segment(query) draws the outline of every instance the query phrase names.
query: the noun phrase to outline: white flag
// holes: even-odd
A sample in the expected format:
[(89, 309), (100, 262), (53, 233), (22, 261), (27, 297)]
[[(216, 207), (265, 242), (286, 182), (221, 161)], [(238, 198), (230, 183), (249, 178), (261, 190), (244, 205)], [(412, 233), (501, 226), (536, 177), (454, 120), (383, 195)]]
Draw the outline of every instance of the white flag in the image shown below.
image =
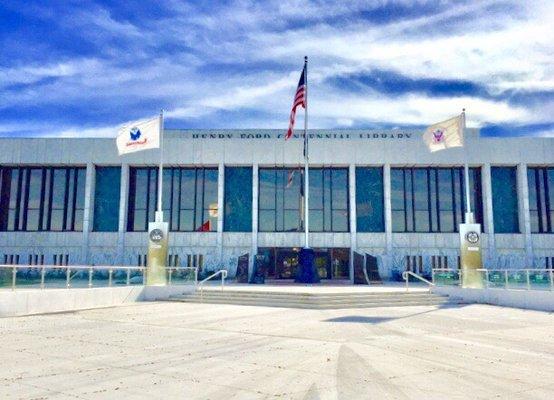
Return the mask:
[(429, 126), (423, 135), (423, 139), (429, 150), (433, 152), (453, 147), (462, 147), (464, 140), (463, 136), (464, 124), (464, 115), (460, 113), (460, 115), (442, 122)]
[(133, 122), (124, 126), (119, 130), (116, 142), (119, 155), (126, 154), (148, 149), (159, 148), (160, 142), (160, 117), (155, 117), (155, 118)]

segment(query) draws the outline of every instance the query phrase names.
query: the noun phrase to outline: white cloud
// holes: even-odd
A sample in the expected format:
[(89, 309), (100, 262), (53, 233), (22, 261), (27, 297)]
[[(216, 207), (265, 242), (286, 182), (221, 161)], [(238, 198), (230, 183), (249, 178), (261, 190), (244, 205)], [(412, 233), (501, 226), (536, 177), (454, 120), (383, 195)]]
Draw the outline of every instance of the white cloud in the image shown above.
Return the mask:
[[(152, 112), (162, 107), (167, 108), (167, 117), (175, 119), (208, 118), (219, 111), (255, 110), (265, 117), (245, 116), (237, 125), (255, 127), (283, 127), (286, 123), (304, 54), (310, 55), (310, 125), (314, 127), (351, 126), (362, 123), (425, 124), (436, 122), (467, 108), (469, 124), (477, 126), (487, 123), (527, 124), (551, 121), (554, 110), (553, 101), (515, 106), (500, 98), (496, 100), (470, 96), (433, 97), (419, 92), (396, 95), (376, 92), (360, 83), (355, 91), (333, 86), (328, 80), (355, 74), (368, 74), (375, 70), (392, 71), (408, 78), (470, 81), (496, 95), (509, 91), (528, 92), (554, 90), (553, 41), (554, 2), (529, 1), (524, 4), (513, 0), (493, 0), (466, 3), (452, 2), (441, 8), (441, 12), (375, 24), (354, 16), (361, 10), (372, 10), (395, 3), (409, 7), (427, 6), (436, 2), (399, 0), (332, 2), (291, 0), (259, 2), (241, 0), (207, 10), (196, 4), (171, 1), (174, 14), (143, 24), (139, 30), (134, 23), (119, 20), (103, 9), (81, 12), (64, 18), (61, 23), (105, 43), (100, 54), (86, 58), (71, 58), (49, 63), (0, 68), (0, 90), (14, 84), (31, 84), (50, 78), (57, 78), (39, 87), (24, 88), (0, 97), (0, 109), (22, 105), (50, 106), (94, 104), (119, 111), (121, 122), (136, 116), (135, 104), (142, 102), (154, 104)], [(72, 121), (56, 135), (72, 135), (83, 131), (95, 136), (109, 135), (112, 128), (97, 120), (98, 129), (81, 129)], [(240, 74), (211, 73), (203, 67), (211, 63), (227, 63), (245, 66)], [(248, 69), (251, 63), (265, 63), (273, 68)], [(511, 12), (496, 11), (490, 6), (512, 7)], [(119, 46), (107, 38), (116, 38), (124, 44)], [(167, 52), (165, 45), (177, 49)]]

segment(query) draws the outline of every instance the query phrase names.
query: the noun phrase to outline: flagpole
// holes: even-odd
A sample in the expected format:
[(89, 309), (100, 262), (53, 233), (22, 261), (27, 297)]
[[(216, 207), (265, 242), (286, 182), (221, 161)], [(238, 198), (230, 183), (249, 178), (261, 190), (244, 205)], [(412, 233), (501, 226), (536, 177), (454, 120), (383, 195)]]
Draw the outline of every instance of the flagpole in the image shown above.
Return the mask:
[(304, 97), (305, 101), (304, 136), (304, 186), (305, 202), (304, 211), (305, 233), (305, 248), (309, 248), (309, 179), (309, 171), (308, 140), (307, 126), (308, 124), (308, 103), (307, 99), (308, 95), (308, 84), (307, 69), (308, 57), (305, 55), (304, 75), (305, 81), (305, 93)]
[(164, 129), (163, 112), (163, 108), (160, 112), (159, 124), (160, 138), (160, 159), (158, 175), (158, 196), (157, 201), (158, 199), (157, 211), (155, 217), (155, 222), (163, 222), (162, 201), (162, 193), (163, 171), (163, 139), (164, 135), (163, 134)]
[[(466, 199), (466, 214), (465, 223), (473, 223), (474, 221), (473, 214), (471, 210), (470, 194), (469, 177), (469, 169), (467, 159), (464, 168), (465, 185), (466, 191), (465, 189)], [(465, 141), (465, 132), (466, 122), (465, 107), (462, 112), (461, 119), (461, 125), (462, 135)], [(466, 159), (467, 157), (467, 150), (466, 152)]]

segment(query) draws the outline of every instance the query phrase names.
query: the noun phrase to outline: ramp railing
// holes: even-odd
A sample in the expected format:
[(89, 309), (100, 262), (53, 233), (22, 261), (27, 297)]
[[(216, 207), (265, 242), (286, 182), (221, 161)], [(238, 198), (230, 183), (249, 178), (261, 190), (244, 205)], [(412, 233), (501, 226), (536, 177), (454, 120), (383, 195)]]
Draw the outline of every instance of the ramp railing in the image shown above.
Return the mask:
[[(106, 287), (121, 286), (144, 285), (145, 281), (146, 267), (130, 266), (97, 266), (75, 265), (62, 266), (58, 265), (26, 265), (0, 264), (0, 288), (22, 289), (79, 288)], [(198, 269), (194, 267), (166, 267), (167, 285), (191, 284), (198, 285)]]
[[(547, 290), (554, 291), (554, 270), (550, 269), (478, 269), (474, 270), (481, 275), (484, 288), (514, 289), (525, 290)], [(433, 283), (437, 286), (462, 286), (463, 271), (455, 269), (432, 269)]]
[(203, 292), (204, 284), (208, 281), (214, 278), (219, 275), (221, 275), (221, 290), (225, 289), (224, 288), (225, 280), (227, 278), (228, 274), (227, 270), (221, 269), (220, 269), (207, 277), (201, 281), (197, 283), (197, 290), (200, 289), (201, 299), (203, 296)]
[(405, 281), (406, 287), (406, 291), (410, 290), (409, 289), (409, 277), (411, 276), (429, 285), (430, 286), (434, 286), (434, 283), (419, 275), (411, 271), (405, 271), (402, 273), (402, 277)]

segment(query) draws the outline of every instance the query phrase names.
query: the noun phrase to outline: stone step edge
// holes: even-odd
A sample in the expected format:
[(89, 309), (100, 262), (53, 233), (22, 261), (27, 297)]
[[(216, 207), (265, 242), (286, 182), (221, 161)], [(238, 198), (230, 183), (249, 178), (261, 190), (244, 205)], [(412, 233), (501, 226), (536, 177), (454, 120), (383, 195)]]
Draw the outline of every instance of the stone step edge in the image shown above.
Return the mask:
[(233, 300), (223, 299), (204, 299), (204, 300), (193, 298), (188, 298), (171, 298), (167, 300), (169, 301), (197, 303), (217, 303), (224, 304), (226, 303), (231, 304), (235, 303), (254, 304), (295, 304), (318, 305), (328, 305), (363, 304), (397, 304), (420, 303), (424, 302), (435, 303), (448, 302), (450, 299), (442, 298), (436, 298), (422, 299), (410, 301), (391, 301), (387, 302), (383, 301), (371, 302), (309, 302), (287, 301), (278, 302), (274, 301), (264, 301), (242, 300), (237, 299)]
[(431, 295), (407, 298), (396, 297), (388, 298), (370, 298), (372, 299), (360, 298), (351, 299), (345, 298), (331, 298), (319, 299), (315, 298), (307, 299), (292, 297), (284, 298), (262, 297), (264, 298), (241, 296), (216, 296), (184, 295), (182, 296), (170, 296), (174, 299), (192, 299), (201, 301), (203, 300), (248, 301), (257, 301), (262, 302), (266, 301), (279, 302), (285, 302), (290, 301), (295, 302), (318, 303), (322, 303), (326, 302), (331, 303), (343, 303), (378, 302), (392, 302), (413, 301), (439, 299), (447, 298), (444, 296), (435, 296)]
[(399, 307), (416, 306), (437, 306), (451, 304), (457, 304), (449, 301), (429, 301), (398, 303), (375, 303), (353, 304), (337, 304), (333, 305), (319, 304), (293, 303), (253, 303), (235, 302), (231, 303), (227, 302), (201, 302), (185, 300), (165, 300), (168, 301), (180, 302), (190, 304), (206, 304), (229, 305), (236, 305), (258, 307), (290, 308), (313, 309), (338, 309), (361, 308)]
[[(228, 293), (239, 294), (266, 295), (282, 296), (295, 295), (307, 297), (328, 296), (342, 296), (346, 297), (353, 296), (381, 296), (404, 295), (408, 295), (429, 294), (430, 291), (415, 291), (410, 292), (402, 291), (378, 292), (369, 292), (371, 293), (363, 292), (339, 293), (327, 292), (329, 293), (292, 292), (280, 291), (252, 291), (242, 290), (222, 289), (224, 290), (216, 289), (204, 289), (204, 293), (220, 293), (224, 292)], [(196, 292), (200, 292), (199, 288)]]
[(447, 297), (439, 295), (427, 293), (407, 296), (408, 295), (386, 296), (342, 296), (338, 297), (332, 296), (313, 296), (309, 297), (292, 295), (288, 296), (282, 296), (260, 295), (258, 296), (229, 293), (207, 294), (194, 293), (192, 294), (184, 294), (173, 296), (174, 297), (207, 298), (247, 299), (257, 299), (262, 300), (266, 299), (281, 300), (295, 299), (301, 301), (354, 301), (358, 300), (363, 301), (386, 300), (392, 300), (401, 299), (405, 300), (426, 298)]

